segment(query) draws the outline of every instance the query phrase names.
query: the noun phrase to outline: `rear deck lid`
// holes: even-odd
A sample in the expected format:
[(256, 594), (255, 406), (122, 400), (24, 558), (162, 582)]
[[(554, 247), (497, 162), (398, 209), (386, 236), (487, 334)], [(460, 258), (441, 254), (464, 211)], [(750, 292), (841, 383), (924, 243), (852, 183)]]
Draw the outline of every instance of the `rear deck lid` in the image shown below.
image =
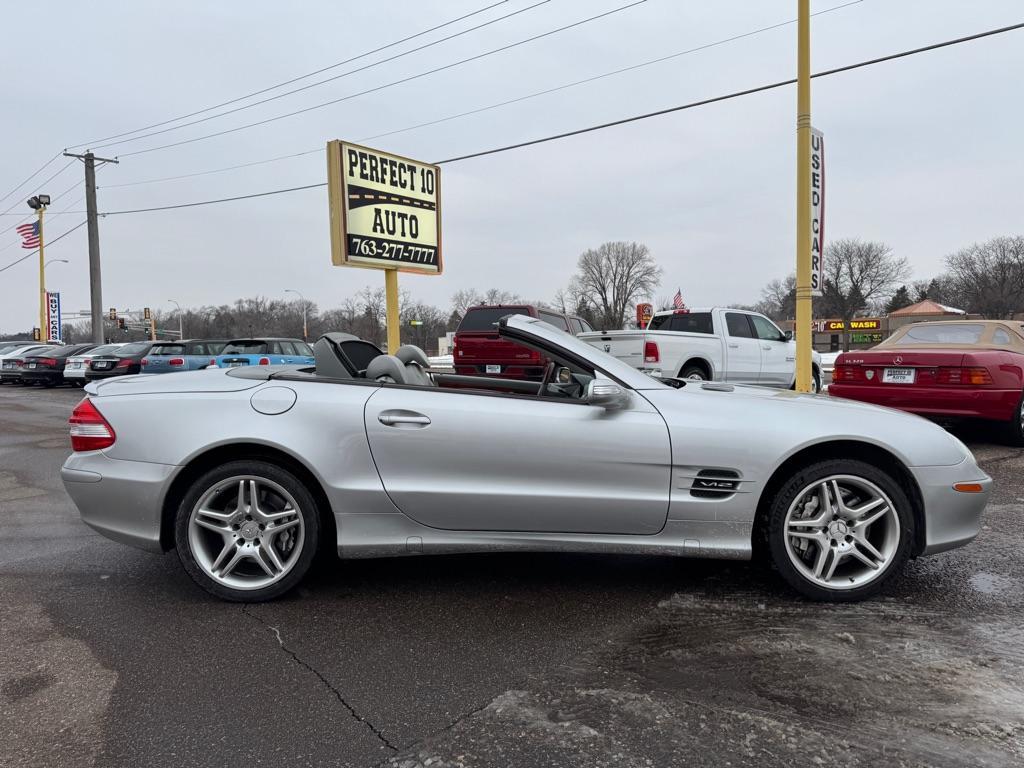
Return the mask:
[(97, 396), (203, 392), (229, 392), (246, 390), (260, 385), (262, 381), (258, 379), (247, 379), (225, 375), (227, 371), (223, 369), (208, 369), (206, 370), (164, 374), (162, 375), (135, 375), (123, 376), (92, 382), (87, 387), (88, 392)]

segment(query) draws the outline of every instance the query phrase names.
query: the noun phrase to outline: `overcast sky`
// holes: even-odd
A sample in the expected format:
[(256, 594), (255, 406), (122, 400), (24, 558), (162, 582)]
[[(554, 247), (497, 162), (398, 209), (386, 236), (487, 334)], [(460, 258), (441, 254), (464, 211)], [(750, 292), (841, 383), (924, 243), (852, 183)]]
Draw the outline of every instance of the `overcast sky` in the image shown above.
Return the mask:
[[(130, 157), (126, 153), (224, 130), (378, 86), (626, 5), (630, 0), (551, 0), (506, 20), (324, 85), (201, 124), (95, 150), (122, 161), (99, 172), (99, 211), (114, 211), (234, 196), (326, 181), (325, 158), (317, 153), (237, 170), (159, 183), (115, 186), (262, 160), (321, 147), (329, 139), (344, 138), (431, 162), (794, 77), (796, 30), (793, 24), (608, 78), (448, 122), (375, 139), (369, 137), (500, 102), (794, 19), (795, 0), (651, 0), (587, 24), (436, 74), (252, 129)], [(399, 282), (416, 297), (445, 307), (456, 289), (498, 287), (545, 299), (570, 280), (579, 252), (612, 239), (646, 243), (665, 272), (659, 297), (681, 290), (690, 306), (755, 301), (763, 283), (794, 270), (795, 86), (575, 137), (443, 166), (443, 276), (402, 275)], [(496, 0), (247, 2), (52, 0), (4, 6), (0, 195), (5, 194), (61, 149), (178, 117), (327, 66), (484, 7)], [(910, 259), (917, 279), (940, 272), (945, 254), (975, 241), (1022, 232), (1024, 30), (813, 81), (813, 123), (827, 135), (826, 239), (851, 236), (882, 240)], [(384, 277), (376, 271), (331, 267), (325, 188), (222, 204), (100, 219), (104, 307), (222, 304), (244, 296), (284, 297), (291, 287), (327, 308)], [(1020, 0), (866, 0), (814, 17), (811, 60), (815, 71), (1023, 21)], [(65, 312), (89, 307), (86, 231), (84, 226), (51, 248), (48, 286), (61, 291)], [(0, 333), (26, 329), (37, 318), (38, 262), (32, 258), (0, 273)], [(46, 229), (50, 240), (84, 219), (84, 210), (81, 166), (76, 163), (41, 189), (30, 184), (0, 204), (0, 209), (27, 215), (24, 199), (32, 192), (57, 193), (79, 184), (53, 204)], [(539, 2), (511, 0), (461, 22), (292, 86), (336, 75)], [(24, 255), (13, 228), (20, 218), (0, 215), (0, 267)], [(814, 0), (812, 11), (834, 8), (845, 0)], [(35, 179), (40, 182), (62, 167), (62, 158)]]

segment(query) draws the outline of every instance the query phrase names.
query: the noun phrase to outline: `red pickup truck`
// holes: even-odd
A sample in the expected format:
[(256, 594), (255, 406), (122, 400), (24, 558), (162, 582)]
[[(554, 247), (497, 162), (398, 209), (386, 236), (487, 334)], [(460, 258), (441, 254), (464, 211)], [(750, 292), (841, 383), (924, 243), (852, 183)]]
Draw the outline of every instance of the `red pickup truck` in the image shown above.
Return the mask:
[(454, 336), (453, 351), (455, 372), (464, 375), (480, 375), (541, 381), (548, 360), (538, 352), (499, 338), (497, 327), (498, 320), (506, 315), (521, 314), (535, 317), (573, 335), (594, 330), (587, 322), (579, 317), (566, 315), (555, 310), (526, 304), (508, 305), (483, 305), (471, 307), (467, 310)]

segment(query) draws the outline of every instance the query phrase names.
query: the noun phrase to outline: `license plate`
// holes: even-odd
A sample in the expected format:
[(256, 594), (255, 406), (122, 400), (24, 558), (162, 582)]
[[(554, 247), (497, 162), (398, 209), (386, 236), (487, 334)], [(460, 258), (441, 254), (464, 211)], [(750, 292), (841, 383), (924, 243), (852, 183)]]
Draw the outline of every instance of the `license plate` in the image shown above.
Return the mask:
[(74, 362), (69, 366), (73, 369), (80, 369), (82, 364), (79, 362)]
[(228, 364), (228, 367), (232, 368), (237, 367), (241, 367), (246, 364), (239, 362), (233, 362)]
[(26, 365), (26, 368), (30, 369), (34, 369), (36, 368), (36, 364), (34, 363), (30, 363)]
[(93, 368), (99, 370), (106, 369), (111, 367), (111, 363), (107, 362), (98, 362), (93, 364)]
[(915, 383), (916, 373), (915, 369), (911, 368), (885, 368), (883, 372), (883, 383), (907, 384), (911, 384)]
[(501, 373), (501, 365), (485, 365), (485, 372), (489, 374), (496, 374)]

